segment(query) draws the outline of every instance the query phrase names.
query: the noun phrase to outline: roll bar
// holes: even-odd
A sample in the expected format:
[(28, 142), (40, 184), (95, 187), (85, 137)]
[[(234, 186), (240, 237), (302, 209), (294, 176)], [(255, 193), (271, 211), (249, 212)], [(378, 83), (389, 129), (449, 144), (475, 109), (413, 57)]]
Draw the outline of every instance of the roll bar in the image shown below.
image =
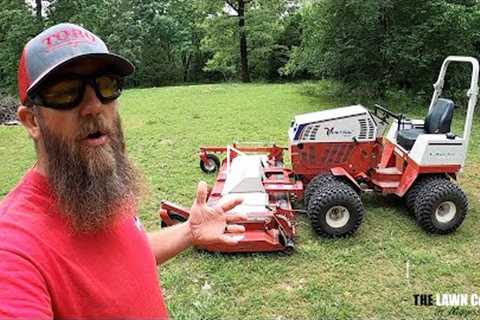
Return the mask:
[(479, 72), (479, 63), (477, 59), (472, 57), (460, 56), (448, 56), (444, 61), (441, 68), (437, 82), (433, 86), (435, 90), (434, 91), (429, 109), (429, 112), (435, 104), (442, 93), (443, 89), (446, 72), (448, 67), (451, 62), (470, 63), (472, 66), (472, 71), (470, 87), (467, 93), (467, 97), (469, 98), (466, 121), (465, 123), (463, 136), (465, 147), (465, 152), (468, 152), (468, 147), (472, 124), (474, 111), (477, 101), (479, 90), (478, 86)]

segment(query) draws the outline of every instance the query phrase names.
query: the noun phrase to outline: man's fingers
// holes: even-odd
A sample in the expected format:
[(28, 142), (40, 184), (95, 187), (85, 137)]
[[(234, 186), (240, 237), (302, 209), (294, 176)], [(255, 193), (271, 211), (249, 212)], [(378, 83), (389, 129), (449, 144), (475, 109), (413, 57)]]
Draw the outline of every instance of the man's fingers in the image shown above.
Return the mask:
[(203, 181), (202, 181), (198, 183), (197, 189), (196, 200), (196, 204), (201, 205), (207, 204), (206, 203), (208, 192), (208, 185)]
[(241, 198), (236, 198), (228, 200), (227, 201), (219, 205), (224, 212), (226, 212), (232, 209), (243, 202), (243, 199)]
[(243, 238), (243, 235), (226, 235), (224, 234), (219, 237), (220, 242), (221, 242), (228, 245), (235, 245), (239, 243)]
[(229, 223), (234, 222), (232, 223), (246, 221), (248, 220), (248, 215), (244, 213), (237, 213), (233, 214), (230, 214), (226, 215), (226, 221)]
[(231, 233), (241, 233), (245, 232), (245, 227), (241, 225), (237, 225), (233, 224), (231, 225), (227, 225), (226, 228), (226, 232)]

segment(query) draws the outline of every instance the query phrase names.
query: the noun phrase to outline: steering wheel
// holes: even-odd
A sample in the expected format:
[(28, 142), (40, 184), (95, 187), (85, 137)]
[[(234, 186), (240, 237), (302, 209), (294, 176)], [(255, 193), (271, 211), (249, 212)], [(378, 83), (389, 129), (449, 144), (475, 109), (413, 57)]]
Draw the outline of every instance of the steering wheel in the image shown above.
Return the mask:
[(400, 113), (401, 114), (396, 114), (384, 107), (378, 104), (374, 104), (374, 114), (383, 121), (387, 123), (389, 118), (393, 118), (397, 120), (398, 126), (398, 130), (400, 130), (403, 123), (402, 122), (407, 119), (404, 114)]
[(403, 114), (396, 114), (384, 107), (378, 104), (375, 104), (374, 107), (374, 114), (381, 119), (385, 121), (389, 118), (394, 118), (398, 120), (399, 122), (404, 118)]

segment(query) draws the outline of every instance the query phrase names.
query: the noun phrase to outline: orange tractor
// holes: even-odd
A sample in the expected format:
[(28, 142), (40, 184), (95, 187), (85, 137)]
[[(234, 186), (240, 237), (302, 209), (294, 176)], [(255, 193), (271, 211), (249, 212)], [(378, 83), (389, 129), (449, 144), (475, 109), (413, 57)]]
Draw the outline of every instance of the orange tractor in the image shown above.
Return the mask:
[[(361, 198), (362, 193), (375, 192), (404, 197), (407, 208), (413, 212), (419, 226), (429, 233), (446, 234), (453, 232), (462, 224), (468, 209), (468, 199), (455, 181), (465, 162), (468, 148), (474, 110), (477, 102), (479, 65), (475, 58), (451, 56), (444, 60), (427, 115), (424, 120), (412, 120), (378, 105), (371, 111), (360, 105), (356, 105), (295, 116), (288, 133), (289, 147), (269, 146), (265, 147), (232, 145), (227, 147), (200, 147), (200, 168), (207, 173), (219, 172), (208, 201), (212, 204), (233, 197), (241, 196), (245, 201), (233, 212), (245, 212), (250, 219), (244, 223), (246, 232), (237, 247), (209, 247), (204, 249), (214, 251), (269, 251), (284, 250), (293, 247), (295, 234), (295, 213), (300, 210), (292, 209), (291, 198), (302, 199), (314, 230), (320, 235), (326, 237), (339, 237), (353, 234), (361, 224), (365, 211)], [(446, 71), (451, 62), (468, 63), (472, 65), (472, 76), (468, 93), (469, 101), (463, 134), (459, 135), (452, 132), (451, 127), (455, 104), (452, 100), (441, 97)], [(161, 218), (166, 226), (188, 219), (188, 210), (167, 202), (162, 203)], [(284, 153), (289, 151), (292, 169), (283, 166)], [(225, 154), (226, 158), (222, 162), (215, 154)]]

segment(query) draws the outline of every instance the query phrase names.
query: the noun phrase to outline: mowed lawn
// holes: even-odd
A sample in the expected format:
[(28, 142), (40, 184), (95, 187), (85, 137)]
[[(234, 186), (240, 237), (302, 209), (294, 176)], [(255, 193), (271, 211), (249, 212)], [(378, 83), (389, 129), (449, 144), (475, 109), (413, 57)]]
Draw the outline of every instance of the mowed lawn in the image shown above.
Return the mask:
[[(337, 240), (327, 240), (317, 237), (305, 216), (299, 215), (297, 246), (293, 254), (214, 254), (190, 249), (159, 268), (159, 275), (172, 319), (440, 319), (480, 318), (480, 307), (422, 307), (414, 305), (413, 294), (460, 293), (480, 293), (480, 205), (479, 201), (480, 179), (480, 116), (474, 123), (467, 165), (459, 181), (470, 201), (470, 211), (463, 225), (456, 233), (446, 236), (430, 236), (417, 227), (400, 202), (374, 195), (363, 196), (367, 212), (364, 222), (354, 237)], [(294, 115), (339, 106), (330, 98), (304, 95), (304, 84), (252, 85), (224, 84), (127, 90), (121, 98), (121, 112), (130, 155), (144, 172), (152, 191), (139, 213), (149, 230), (159, 228), (158, 208), (161, 200), (165, 199), (189, 206), (193, 200), (197, 182), (204, 179), (211, 185), (215, 177), (202, 174), (198, 166), (198, 147), (203, 144), (224, 145), (237, 141), (287, 143), (287, 130)], [(22, 175), (35, 162), (32, 144), (21, 127), (0, 127), (0, 198), (4, 197)], [(455, 127), (461, 130), (464, 117), (460, 110), (455, 115)], [(411, 115), (423, 118), (428, 106), (418, 106)]]

